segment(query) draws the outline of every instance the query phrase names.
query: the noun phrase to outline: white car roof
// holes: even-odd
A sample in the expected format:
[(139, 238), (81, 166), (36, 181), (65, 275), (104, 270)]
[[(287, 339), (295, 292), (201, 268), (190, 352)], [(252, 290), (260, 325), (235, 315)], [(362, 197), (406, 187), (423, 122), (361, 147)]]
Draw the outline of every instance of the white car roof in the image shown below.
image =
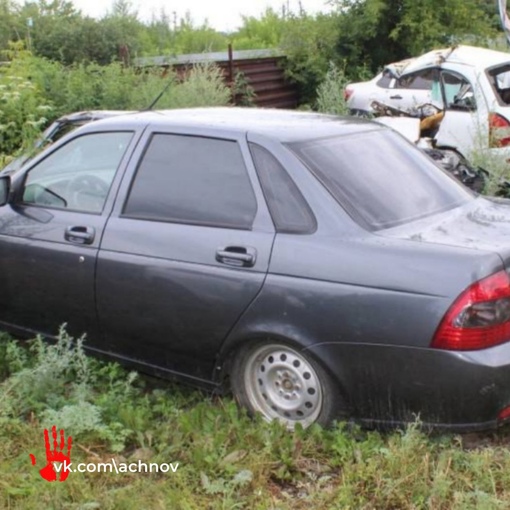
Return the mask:
[(415, 58), (406, 60), (392, 64), (386, 67), (399, 69), (399, 74), (405, 74), (425, 68), (438, 66), (445, 62), (465, 65), (476, 68), (484, 69), (501, 64), (510, 63), (510, 53), (502, 52), (483, 48), (464, 45), (460, 45), (447, 48), (434, 50)]

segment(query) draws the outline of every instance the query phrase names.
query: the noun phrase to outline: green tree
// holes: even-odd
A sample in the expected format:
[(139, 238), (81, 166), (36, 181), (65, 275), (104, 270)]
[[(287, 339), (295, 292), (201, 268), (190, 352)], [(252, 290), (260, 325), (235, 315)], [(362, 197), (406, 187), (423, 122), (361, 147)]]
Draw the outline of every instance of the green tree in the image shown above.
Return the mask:
[(252, 17), (242, 16), (242, 27), (232, 36), (232, 41), (236, 49), (247, 49), (276, 48), (280, 46), (287, 24), (286, 19), (272, 8), (268, 8), (260, 17)]
[(330, 14), (320, 14), (313, 16), (302, 13), (298, 16), (288, 14), (280, 45), (288, 60), (286, 67), (288, 76), (300, 86), (301, 100), (305, 103), (314, 103), (318, 86), (324, 79), (328, 71), (330, 62), (343, 66), (342, 57), (336, 50), (336, 46), (339, 36), (339, 15), (334, 13)]
[(479, 0), (336, 0), (335, 3), (341, 15), (339, 19), (339, 35), (337, 45), (338, 53), (346, 58), (349, 64), (358, 66), (367, 65), (374, 71), (384, 64), (418, 54), (438, 46), (445, 46), (458, 43), (464, 40), (475, 43), (495, 35), (494, 29), (488, 14), (487, 7), (482, 5)]
[(19, 15), (19, 6), (12, 0), (0, 0), (0, 49), (8, 49), (8, 42), (14, 40), (18, 40), (25, 37), (27, 29), (26, 20), (24, 25)]

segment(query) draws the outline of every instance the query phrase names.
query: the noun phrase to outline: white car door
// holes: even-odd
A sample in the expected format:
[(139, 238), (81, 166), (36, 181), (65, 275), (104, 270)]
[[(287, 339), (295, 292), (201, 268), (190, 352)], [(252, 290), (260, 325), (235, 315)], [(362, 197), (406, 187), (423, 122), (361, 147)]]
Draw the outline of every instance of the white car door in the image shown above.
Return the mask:
[(414, 111), (418, 106), (431, 102), (431, 94), (434, 77), (437, 81), (437, 69), (426, 68), (412, 73), (403, 75), (396, 81), (395, 88), (385, 90), (385, 98), (384, 103), (395, 108), (405, 111)]
[(469, 159), (473, 151), (479, 148), (488, 147), (488, 107), (476, 77), (472, 76), (470, 80), (459, 72), (448, 70), (441, 70), (441, 86), (443, 98), (445, 105), (445, 114), (435, 138), (437, 147), (444, 147), (453, 148)]

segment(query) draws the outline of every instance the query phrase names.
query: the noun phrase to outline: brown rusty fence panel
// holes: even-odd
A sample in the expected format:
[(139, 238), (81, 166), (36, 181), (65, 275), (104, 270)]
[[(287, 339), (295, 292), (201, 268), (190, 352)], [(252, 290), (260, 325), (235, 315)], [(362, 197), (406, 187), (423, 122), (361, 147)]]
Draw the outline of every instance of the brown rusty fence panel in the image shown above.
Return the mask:
[[(243, 74), (247, 83), (254, 90), (254, 100), (256, 105), (260, 107), (287, 108), (295, 108), (298, 103), (298, 95), (296, 87), (287, 80), (283, 68), (285, 57), (269, 57), (268, 58), (237, 60), (233, 60), (234, 75), (239, 72)], [(222, 67), (222, 63), (217, 63)]]
[[(299, 100), (297, 88), (286, 78), (284, 70), (285, 56), (275, 54), (271, 51), (265, 50), (249, 50), (219, 53), (183, 55), (170, 59), (158, 57), (138, 59), (135, 65), (142, 67), (151, 66), (166, 69), (173, 67), (179, 74), (183, 74), (192, 64), (200, 62), (214, 62), (222, 69), (225, 82), (231, 87), (237, 74), (242, 73), (246, 82), (252, 89), (254, 93), (254, 104), (259, 107), (292, 109), (297, 107)], [(236, 97), (235, 102), (242, 98)]]

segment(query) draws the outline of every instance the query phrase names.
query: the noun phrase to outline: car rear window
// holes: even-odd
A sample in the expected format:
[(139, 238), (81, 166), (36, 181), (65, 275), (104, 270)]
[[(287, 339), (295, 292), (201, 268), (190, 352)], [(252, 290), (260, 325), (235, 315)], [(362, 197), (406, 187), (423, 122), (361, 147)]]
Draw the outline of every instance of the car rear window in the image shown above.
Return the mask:
[(376, 130), (345, 136), (326, 138), (288, 144), (290, 148), (323, 184), (333, 196), (356, 221), (369, 230), (378, 230), (399, 225), (457, 207), (473, 199), (474, 195), (442, 170), (426, 156), (399, 135), (389, 130)]

